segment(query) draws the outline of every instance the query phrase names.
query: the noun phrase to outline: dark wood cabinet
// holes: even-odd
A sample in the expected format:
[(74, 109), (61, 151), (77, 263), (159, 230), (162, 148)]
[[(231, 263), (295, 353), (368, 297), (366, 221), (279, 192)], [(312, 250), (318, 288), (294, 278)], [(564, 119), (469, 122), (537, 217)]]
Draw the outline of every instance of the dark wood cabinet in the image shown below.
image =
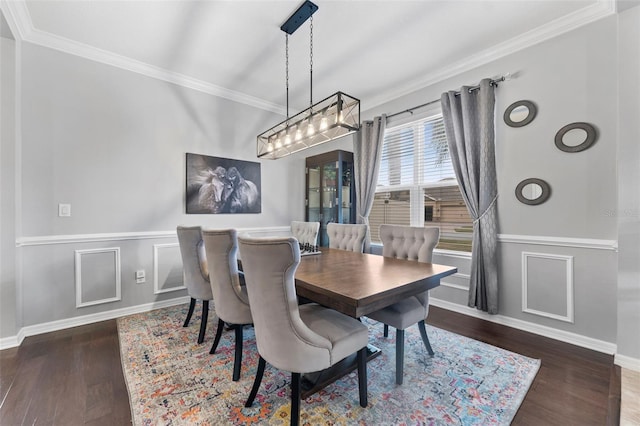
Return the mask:
[(328, 240), (326, 225), (331, 222), (342, 223), (355, 223), (355, 189), (353, 175), (353, 153), (345, 151), (337, 150), (306, 158), (306, 178), (305, 221), (320, 222), (319, 242), (320, 246), (328, 246)]

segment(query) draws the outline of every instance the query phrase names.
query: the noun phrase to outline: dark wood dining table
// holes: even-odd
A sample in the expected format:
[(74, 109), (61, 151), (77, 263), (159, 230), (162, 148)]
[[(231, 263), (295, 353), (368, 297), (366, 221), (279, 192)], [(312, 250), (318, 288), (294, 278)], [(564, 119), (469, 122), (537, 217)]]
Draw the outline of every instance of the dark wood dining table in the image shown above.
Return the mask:
[[(407, 298), (438, 286), (442, 278), (457, 272), (457, 267), (385, 257), (378, 255), (358, 253), (344, 250), (321, 248), (321, 253), (303, 256), (295, 273), (296, 289), (298, 296), (336, 310), (352, 317), (358, 318)], [(302, 383), (302, 398), (307, 397), (355, 368), (354, 360), (348, 358), (330, 369), (316, 374), (306, 375)], [(369, 344), (369, 360), (380, 354), (380, 350)]]

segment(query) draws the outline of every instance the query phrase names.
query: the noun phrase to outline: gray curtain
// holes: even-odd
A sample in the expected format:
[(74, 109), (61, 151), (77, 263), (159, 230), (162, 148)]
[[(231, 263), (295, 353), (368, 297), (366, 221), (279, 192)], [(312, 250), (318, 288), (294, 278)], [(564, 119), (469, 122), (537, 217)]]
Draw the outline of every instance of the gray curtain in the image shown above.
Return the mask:
[(473, 219), (473, 236), (471, 273), (468, 305), (491, 314), (498, 314), (497, 251), (497, 185), (495, 161), (494, 114), (495, 94), (490, 78), (481, 81), (479, 90), (470, 91), (468, 87), (462, 87), (459, 93), (451, 91), (442, 94), (441, 101), (447, 139), (452, 162), (462, 195)]
[(370, 242), (369, 215), (373, 204), (379, 171), (385, 127), (386, 127), (386, 114), (369, 121), (363, 122), (360, 131), (358, 132), (354, 142), (354, 170), (356, 197), (356, 212), (357, 218), (356, 223), (367, 225), (367, 231), (364, 244), (364, 253), (370, 252)]

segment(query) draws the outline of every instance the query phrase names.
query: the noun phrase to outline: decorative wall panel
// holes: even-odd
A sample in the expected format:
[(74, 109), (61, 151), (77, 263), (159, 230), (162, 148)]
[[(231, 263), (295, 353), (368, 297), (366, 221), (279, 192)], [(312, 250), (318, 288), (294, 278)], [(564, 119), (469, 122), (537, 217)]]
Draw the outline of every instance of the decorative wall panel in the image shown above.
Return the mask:
[(523, 312), (572, 323), (574, 322), (573, 272), (573, 256), (540, 253), (522, 252), (522, 308)]
[(120, 247), (106, 248), (75, 250), (75, 273), (76, 295), (76, 307), (82, 307), (106, 303), (121, 300), (121, 270)]
[(166, 244), (153, 244), (153, 251), (154, 285), (154, 294), (160, 294), (185, 289), (183, 275), (183, 268), (180, 254), (179, 243), (168, 243)]

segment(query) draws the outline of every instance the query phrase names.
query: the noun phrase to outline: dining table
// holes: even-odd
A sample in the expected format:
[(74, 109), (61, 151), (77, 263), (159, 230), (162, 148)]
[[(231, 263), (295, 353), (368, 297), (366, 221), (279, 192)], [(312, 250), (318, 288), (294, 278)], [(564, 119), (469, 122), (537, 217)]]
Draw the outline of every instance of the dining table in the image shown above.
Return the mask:
[[(322, 247), (317, 253), (301, 256), (301, 260), (295, 273), (296, 292), (300, 298), (317, 303), (358, 319), (407, 298), (439, 286), (441, 279), (457, 272), (457, 267), (348, 251)], [(305, 374), (302, 381), (302, 397), (306, 398), (356, 368), (355, 356), (351, 356), (322, 372)], [(380, 350), (370, 344), (368, 348), (367, 361), (380, 355)]]

